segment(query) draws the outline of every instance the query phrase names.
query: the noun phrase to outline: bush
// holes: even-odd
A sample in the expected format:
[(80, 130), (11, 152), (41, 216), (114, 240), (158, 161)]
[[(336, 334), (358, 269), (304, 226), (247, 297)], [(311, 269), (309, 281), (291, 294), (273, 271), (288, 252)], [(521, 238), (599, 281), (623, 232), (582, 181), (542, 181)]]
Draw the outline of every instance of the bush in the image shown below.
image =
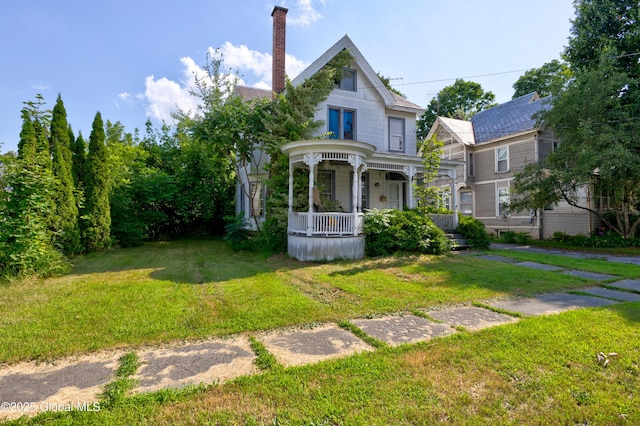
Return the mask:
[(224, 227), (225, 231), (224, 240), (230, 243), (231, 248), (234, 250), (239, 250), (247, 248), (248, 242), (249, 234), (243, 214), (237, 214), (239, 215), (225, 217), (225, 219), (228, 223)]
[(460, 216), (458, 226), (455, 231), (457, 233), (462, 234), (467, 242), (472, 248), (479, 249), (485, 249), (489, 247), (490, 243), (489, 236), (486, 231), (485, 225), (479, 220), (469, 216)]
[(442, 230), (437, 227), (429, 217), (412, 210), (401, 211), (388, 209), (382, 210), (375, 209), (365, 213), (363, 231), (365, 238), (365, 253), (369, 256), (389, 255), (398, 252), (414, 252), (426, 254), (441, 254), (450, 250), (451, 244)]
[(516, 235), (515, 231), (509, 231), (511, 230), (503, 232), (500, 234), (500, 240), (505, 243), (512, 244), (516, 243)]

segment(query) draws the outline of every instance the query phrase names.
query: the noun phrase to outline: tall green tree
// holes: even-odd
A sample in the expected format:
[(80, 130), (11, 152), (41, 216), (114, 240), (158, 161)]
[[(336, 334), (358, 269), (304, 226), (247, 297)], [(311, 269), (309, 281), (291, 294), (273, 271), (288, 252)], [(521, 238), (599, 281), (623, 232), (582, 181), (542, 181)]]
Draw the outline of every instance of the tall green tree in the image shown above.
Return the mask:
[(537, 92), (539, 96), (544, 97), (551, 95), (558, 95), (567, 87), (572, 76), (572, 72), (567, 64), (556, 59), (544, 64), (540, 68), (536, 68), (526, 71), (513, 85), (514, 91), (513, 99), (526, 95), (530, 93)]
[(78, 220), (79, 215), (75, 193), (75, 187), (72, 174), (72, 158), (69, 134), (69, 128), (66, 111), (60, 94), (53, 109), (50, 130), (50, 147), (52, 159), (52, 169), (55, 182), (52, 194), (54, 205), (54, 219), (53, 230), (56, 236), (55, 243), (59, 245), (64, 253), (69, 254), (75, 253), (80, 247), (80, 230)]
[[(522, 207), (540, 208), (554, 201), (563, 200), (576, 207), (588, 210), (597, 215), (612, 229), (624, 238), (634, 236), (640, 225), (640, 217), (636, 216), (640, 203), (640, 132), (640, 78), (640, 65), (637, 59), (640, 33), (638, 29), (639, 7), (637, 1), (584, 0), (575, 2), (576, 18), (573, 23), (572, 34), (565, 55), (576, 77), (566, 91), (553, 100), (553, 108), (543, 116), (545, 124), (555, 131), (561, 142), (560, 148), (553, 152), (543, 164), (529, 166), (516, 175), (513, 189), (519, 196), (512, 204), (512, 211)], [(587, 191), (607, 197), (609, 201), (609, 212), (578, 202)]]
[(83, 190), (81, 190), (84, 185), (84, 175), (83, 175), (85, 167), (87, 145), (81, 133), (75, 138), (70, 125), (69, 128), (69, 134), (71, 147), (72, 161), (72, 174), (76, 190), (81, 194)]
[(495, 100), (495, 95), (491, 92), (485, 92), (479, 83), (465, 81), (461, 79), (457, 79), (454, 84), (444, 88), (431, 100), (427, 109), (423, 115), (417, 120), (417, 135), (419, 140), (424, 140), (428, 134), (431, 127), (434, 123), (438, 116), (468, 120), (478, 112), (496, 105)]
[(85, 170), (85, 203), (81, 220), (81, 226), (84, 245), (87, 251), (93, 251), (105, 248), (110, 245), (110, 229), (111, 223), (109, 199), (109, 171), (104, 124), (100, 112), (95, 115), (89, 140), (89, 146)]
[(26, 105), (22, 111), (23, 122), (21, 131), (18, 157), (6, 156), (2, 159), (2, 173), (0, 173), (0, 273), (5, 276), (16, 277), (29, 277), (62, 272), (67, 266), (61, 252), (54, 247), (52, 227), (54, 206), (52, 194), (55, 181), (51, 167), (51, 163), (45, 129), (42, 123), (47, 118), (39, 112), (35, 114), (32, 105)]

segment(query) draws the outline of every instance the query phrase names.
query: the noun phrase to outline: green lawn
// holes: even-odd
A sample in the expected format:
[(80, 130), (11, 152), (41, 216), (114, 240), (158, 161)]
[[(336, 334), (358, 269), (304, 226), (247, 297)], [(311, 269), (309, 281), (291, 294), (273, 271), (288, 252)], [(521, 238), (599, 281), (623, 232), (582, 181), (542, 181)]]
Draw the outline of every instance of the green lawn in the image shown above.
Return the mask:
[[(181, 391), (165, 391), (126, 399), (97, 413), (63, 413), (39, 415), (33, 422), (113, 424), (429, 424), (438, 422), (460, 424), (632, 424), (640, 422), (640, 303), (627, 303), (599, 309), (585, 309), (548, 317), (523, 319), (517, 323), (474, 333), (463, 333), (422, 344), (380, 349), (374, 352), (306, 367), (285, 369), (276, 365), (257, 376), (240, 378), (224, 385)], [(388, 257), (351, 262), (303, 263), (279, 256), (267, 258), (252, 253), (234, 252), (218, 240), (147, 244), (135, 249), (110, 251), (77, 259), (70, 276), (0, 285), (0, 362), (53, 359), (68, 355), (113, 348), (134, 348), (162, 342), (251, 332), (289, 326), (346, 320), (358, 317), (545, 293), (594, 285), (592, 281), (557, 273), (534, 270), (466, 255)], [(586, 260), (568, 267), (612, 274), (610, 263)], [(606, 369), (596, 362), (594, 355), (601, 351), (620, 353)], [(624, 264), (615, 274), (627, 277), (640, 277), (640, 267)], [(527, 258), (565, 266), (566, 257)]]

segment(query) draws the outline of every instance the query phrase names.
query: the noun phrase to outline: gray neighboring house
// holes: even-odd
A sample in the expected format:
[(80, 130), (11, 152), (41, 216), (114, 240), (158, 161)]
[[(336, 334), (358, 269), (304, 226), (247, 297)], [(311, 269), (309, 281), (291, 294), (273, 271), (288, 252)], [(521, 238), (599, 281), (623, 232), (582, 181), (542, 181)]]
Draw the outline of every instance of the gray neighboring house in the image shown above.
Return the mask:
[[(498, 236), (505, 231), (525, 232), (535, 239), (548, 239), (557, 231), (573, 235), (582, 233), (588, 235), (599, 223), (597, 217), (585, 210), (571, 206), (563, 202), (538, 210), (507, 213), (506, 206), (509, 202), (514, 173), (529, 163), (542, 161), (560, 144), (551, 130), (537, 126), (536, 114), (551, 107), (550, 97), (540, 98), (537, 93), (532, 93), (477, 113), (470, 121), (441, 117), (437, 118), (429, 133), (428, 138), (434, 135), (444, 143), (443, 159), (461, 161), (463, 165), (458, 166), (455, 185), (459, 212), (475, 217), (484, 223), (488, 232)], [(603, 203), (596, 199), (586, 187), (581, 195), (580, 205), (594, 207)], [(450, 188), (450, 182), (440, 179), (435, 185)]]

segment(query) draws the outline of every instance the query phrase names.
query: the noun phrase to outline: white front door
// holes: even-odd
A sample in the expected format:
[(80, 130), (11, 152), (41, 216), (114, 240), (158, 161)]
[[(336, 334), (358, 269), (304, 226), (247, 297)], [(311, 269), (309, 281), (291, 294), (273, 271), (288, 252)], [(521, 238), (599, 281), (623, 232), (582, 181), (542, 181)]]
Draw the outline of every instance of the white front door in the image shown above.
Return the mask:
[(388, 181), (388, 193), (387, 208), (402, 210), (403, 204), (403, 182), (399, 181)]

